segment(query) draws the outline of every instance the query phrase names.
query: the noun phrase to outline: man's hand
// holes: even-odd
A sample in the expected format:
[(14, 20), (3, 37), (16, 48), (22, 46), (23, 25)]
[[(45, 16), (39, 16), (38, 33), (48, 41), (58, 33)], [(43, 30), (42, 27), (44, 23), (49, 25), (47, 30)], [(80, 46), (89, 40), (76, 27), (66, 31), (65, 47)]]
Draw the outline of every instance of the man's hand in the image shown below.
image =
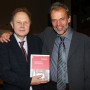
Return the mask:
[(6, 43), (10, 41), (10, 38), (9, 40), (11, 33), (12, 32), (7, 32), (9, 33), (4, 33), (1, 35), (0, 42), (3, 42), (1, 43), (5, 42), (6, 42)]
[(41, 75), (39, 75), (37, 76), (32, 77), (32, 80), (30, 85), (39, 85), (40, 84), (50, 82), (47, 80), (39, 79), (43, 76)]

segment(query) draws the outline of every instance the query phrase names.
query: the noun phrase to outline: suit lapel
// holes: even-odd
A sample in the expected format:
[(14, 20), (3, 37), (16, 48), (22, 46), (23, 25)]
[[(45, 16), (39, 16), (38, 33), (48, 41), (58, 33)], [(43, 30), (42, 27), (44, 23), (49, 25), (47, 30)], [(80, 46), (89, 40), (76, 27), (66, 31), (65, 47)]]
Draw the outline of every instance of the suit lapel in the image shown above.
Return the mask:
[[(13, 34), (10, 39), (11, 39), (11, 44), (10, 44), (13, 51), (14, 53), (15, 51), (15, 54), (18, 59), (19, 64), (23, 66), (26, 66), (26, 60), (18, 44)], [(21, 64), (21, 62), (22, 62), (22, 63)]]
[[(53, 34), (48, 38), (50, 38), (52, 39), (48, 39), (48, 43), (46, 43), (50, 46), (47, 47), (49, 47), (48, 51), (49, 50), (51, 56), (53, 48), (55, 40), (57, 36), (56, 32), (54, 32), (54, 29), (51, 34)], [(52, 36), (53, 37), (51, 37), (51, 36)]]
[(78, 47), (79, 42), (80, 42), (76, 32), (74, 31), (73, 30), (73, 34), (70, 47), (68, 57), (68, 59), (69, 61), (74, 52)]
[(27, 40), (28, 50), (28, 62), (30, 62), (30, 58), (31, 50), (31, 40), (30, 36), (27, 36)]
[(27, 39), (28, 47), (28, 71), (30, 75), (30, 56), (32, 53), (33, 48), (32, 47), (32, 41), (33, 43), (31, 35), (27, 35)]

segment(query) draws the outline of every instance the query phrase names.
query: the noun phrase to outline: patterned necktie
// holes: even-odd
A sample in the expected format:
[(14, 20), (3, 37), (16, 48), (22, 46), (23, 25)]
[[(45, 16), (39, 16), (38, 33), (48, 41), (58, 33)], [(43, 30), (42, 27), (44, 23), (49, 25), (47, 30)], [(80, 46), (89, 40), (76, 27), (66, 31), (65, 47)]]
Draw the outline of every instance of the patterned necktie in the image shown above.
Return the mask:
[(60, 90), (65, 90), (66, 86), (66, 68), (65, 55), (65, 49), (64, 40), (65, 38), (64, 37), (60, 37), (61, 41), (60, 46), (59, 44), (58, 55), (57, 69), (57, 89)]
[(23, 46), (25, 41), (21, 41), (23, 42), (19, 42), (21, 47), (21, 49), (26, 59), (27, 62), (27, 55), (25, 50)]

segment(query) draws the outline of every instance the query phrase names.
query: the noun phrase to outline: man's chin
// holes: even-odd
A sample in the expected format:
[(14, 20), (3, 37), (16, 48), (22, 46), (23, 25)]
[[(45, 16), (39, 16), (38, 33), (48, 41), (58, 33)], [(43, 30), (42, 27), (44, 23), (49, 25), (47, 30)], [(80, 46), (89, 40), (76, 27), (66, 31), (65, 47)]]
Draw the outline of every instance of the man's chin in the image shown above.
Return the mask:
[(64, 33), (61, 31), (57, 31), (58, 34), (62, 35)]

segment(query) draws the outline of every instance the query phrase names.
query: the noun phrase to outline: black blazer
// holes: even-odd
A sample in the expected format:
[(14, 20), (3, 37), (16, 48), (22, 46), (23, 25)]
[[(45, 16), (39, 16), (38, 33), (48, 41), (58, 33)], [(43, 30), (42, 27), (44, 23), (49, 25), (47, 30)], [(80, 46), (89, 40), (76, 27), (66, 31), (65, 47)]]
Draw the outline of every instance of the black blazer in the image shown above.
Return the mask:
[[(68, 58), (68, 66), (67, 64), (68, 72), (69, 86), (69, 90), (90, 90), (90, 38), (87, 36), (83, 34), (79, 33), (75, 31), (73, 31), (73, 34), (70, 47)], [(54, 44), (54, 42), (56, 38), (57, 34), (53, 29), (54, 28), (48, 27), (47, 27), (45, 31), (40, 34), (41, 40), (42, 38), (43, 44), (42, 53), (51, 55)], [(50, 88), (53, 87), (52, 85)], [(52, 90), (54, 90), (53, 88)]]
[[(28, 63), (27, 63), (23, 54), (14, 36), (15, 35), (11, 35), (10, 39), (11, 41), (7, 43), (0, 43), (0, 68), (1, 66), (0, 70), (1, 76), (4, 82), (4, 90), (29, 90), (31, 80), (30, 75), (30, 54), (40, 54), (42, 50), (42, 43), (40, 38), (35, 36), (29, 35), (27, 35), (28, 51)], [(33, 90), (44, 90), (44, 89), (43, 85), (37, 85), (35, 86), (36, 85), (32, 86), (33, 88)]]

